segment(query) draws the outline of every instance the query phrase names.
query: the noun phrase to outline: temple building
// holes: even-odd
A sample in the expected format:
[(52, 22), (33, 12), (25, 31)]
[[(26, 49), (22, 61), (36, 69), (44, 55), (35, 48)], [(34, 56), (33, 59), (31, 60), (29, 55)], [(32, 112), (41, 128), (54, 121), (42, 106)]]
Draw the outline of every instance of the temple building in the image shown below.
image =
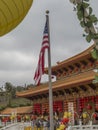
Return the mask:
[[(94, 82), (96, 73), (95, 71), (98, 66), (98, 62), (92, 57), (91, 52), (95, 45), (93, 45), (81, 53), (70, 58), (61, 62), (57, 63), (57, 65), (53, 66), (52, 67), (52, 76), (53, 74), (56, 78), (56, 81), (52, 82), (53, 98), (53, 110), (54, 112), (58, 110), (59, 112), (70, 111), (79, 113), (90, 110), (93, 112), (98, 111), (98, 83), (96, 82)], [(33, 112), (42, 113), (46, 112), (44, 111), (49, 111), (49, 92), (48, 83), (45, 83), (22, 92), (18, 92), (16, 95), (19, 97), (22, 97), (30, 99), (33, 101)], [(45, 72), (47, 74), (48, 74), (48, 70), (46, 67)]]

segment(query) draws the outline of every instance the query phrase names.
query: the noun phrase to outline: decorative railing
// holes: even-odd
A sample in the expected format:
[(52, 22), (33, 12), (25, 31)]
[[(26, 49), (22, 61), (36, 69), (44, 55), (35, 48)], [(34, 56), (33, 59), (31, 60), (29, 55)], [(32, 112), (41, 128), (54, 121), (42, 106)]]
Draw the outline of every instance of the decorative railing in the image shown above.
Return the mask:
[(70, 126), (65, 130), (98, 130), (98, 125), (77, 125), (75, 126)]
[[(18, 130), (29, 130), (33, 129), (37, 130), (38, 129), (37, 126), (32, 126), (32, 123), (30, 122), (22, 122), (18, 123), (13, 123), (5, 126), (0, 129), (1, 130), (11, 130), (9, 129)], [(70, 126), (65, 129), (67, 130), (98, 130), (98, 125), (91, 125), (93, 124), (86, 125), (82, 125), (80, 122), (80, 125), (76, 125), (72, 126), (70, 124)], [(40, 129), (44, 129), (44, 127), (40, 127)], [(47, 129), (49, 128), (48, 126)], [(46, 127), (45, 126), (45, 128), (46, 128)]]

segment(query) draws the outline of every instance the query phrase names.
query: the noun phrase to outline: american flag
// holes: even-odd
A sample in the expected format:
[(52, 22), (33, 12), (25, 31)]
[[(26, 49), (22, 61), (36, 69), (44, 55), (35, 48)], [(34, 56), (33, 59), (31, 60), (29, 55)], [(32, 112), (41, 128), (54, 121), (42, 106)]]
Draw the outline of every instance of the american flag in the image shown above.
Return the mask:
[(45, 58), (44, 60), (45, 50), (48, 49), (49, 49), (49, 41), (48, 28), (48, 21), (46, 18), (46, 23), (44, 29), (43, 35), (43, 39), (40, 52), (39, 57), (38, 65), (37, 66), (34, 77), (35, 83), (35, 85), (39, 85), (41, 80), (41, 78), (44, 73), (44, 68)]

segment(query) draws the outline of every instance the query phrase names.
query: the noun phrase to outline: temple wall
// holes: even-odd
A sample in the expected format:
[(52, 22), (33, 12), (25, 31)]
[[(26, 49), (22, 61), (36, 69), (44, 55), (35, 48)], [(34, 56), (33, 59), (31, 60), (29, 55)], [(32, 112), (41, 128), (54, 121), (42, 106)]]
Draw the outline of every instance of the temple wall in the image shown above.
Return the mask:
[[(96, 95), (97, 96), (92, 96), (77, 98), (78, 99), (71, 97), (73, 98), (66, 99), (63, 95), (63, 98), (59, 97), (58, 96), (57, 100), (54, 100), (53, 104), (54, 112), (57, 110), (59, 110), (60, 115), (63, 116), (63, 113), (66, 112), (71, 111), (71, 112), (80, 114), (84, 112), (91, 113), (91, 114), (97, 111), (98, 111), (98, 96)], [(49, 111), (49, 105), (48, 100), (42, 103), (35, 103), (33, 108), (39, 112), (41, 112), (41, 114), (45, 112), (45, 109), (48, 113)]]
[(48, 102), (44, 102), (46, 103), (42, 104), (42, 112), (43, 114), (46, 109), (48, 113), (49, 111), (49, 103)]
[[(70, 110), (69, 105), (69, 104), (73, 104), (73, 109), (75, 113), (76, 109), (76, 105), (77, 107), (76, 103), (76, 99), (72, 98), (68, 99), (65, 98), (67, 97), (61, 96), (54, 98), (53, 104), (53, 108), (54, 112), (58, 109), (61, 113), (64, 113), (66, 111), (70, 111), (69, 108)], [(40, 110), (41, 108), (41, 113), (44, 113), (46, 109), (48, 113), (49, 111), (49, 104), (48, 100), (44, 100), (44, 102), (42, 99), (42, 103), (40, 100), (39, 104), (41, 104), (40, 107), (41, 105)], [(37, 110), (38, 109), (39, 111), (39, 108), (36, 108), (36, 104), (38, 104), (38, 102), (36, 103), (35, 101), (33, 108)]]

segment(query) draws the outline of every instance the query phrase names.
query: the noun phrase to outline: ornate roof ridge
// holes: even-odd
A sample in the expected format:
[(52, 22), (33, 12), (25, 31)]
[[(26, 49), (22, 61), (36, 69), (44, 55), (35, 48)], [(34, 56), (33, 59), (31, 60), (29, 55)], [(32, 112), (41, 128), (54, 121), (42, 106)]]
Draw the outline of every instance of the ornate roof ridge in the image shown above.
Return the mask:
[[(84, 57), (88, 55), (92, 55), (90, 53), (93, 49), (95, 46), (95, 44), (94, 44), (88, 48), (80, 53), (69, 58), (60, 62), (57, 62), (57, 65), (52, 66), (52, 70), (53, 69), (63, 66), (65, 64), (70, 64), (74, 62), (76, 61), (74, 60), (82, 59), (80, 58)], [(48, 68), (45, 68), (45, 72), (47, 75)]]

